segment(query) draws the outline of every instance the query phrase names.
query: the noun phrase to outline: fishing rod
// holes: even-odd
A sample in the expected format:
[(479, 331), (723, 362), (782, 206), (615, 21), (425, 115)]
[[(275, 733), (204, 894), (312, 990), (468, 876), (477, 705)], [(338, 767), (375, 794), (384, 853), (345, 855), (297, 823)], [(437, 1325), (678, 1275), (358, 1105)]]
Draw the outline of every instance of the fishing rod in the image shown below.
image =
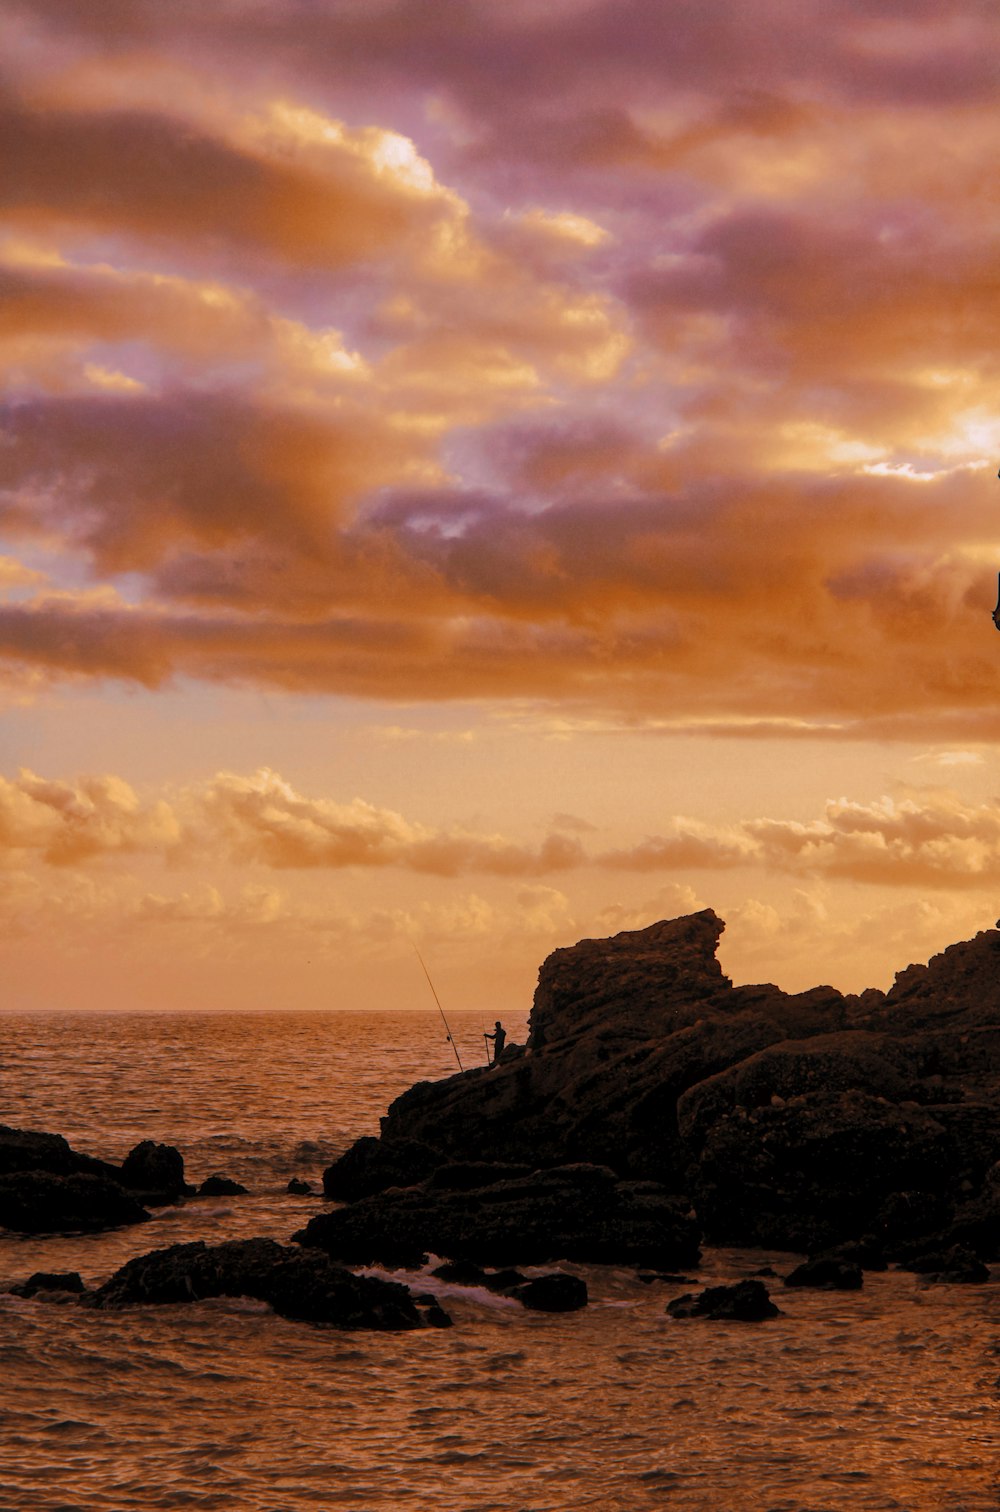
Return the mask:
[(460, 1071), (464, 1071), (458, 1050), (452, 1035), (439, 998), (423, 958), (415, 942), (411, 941), (432, 993), (447, 1033), (447, 1039), (451, 1043)]

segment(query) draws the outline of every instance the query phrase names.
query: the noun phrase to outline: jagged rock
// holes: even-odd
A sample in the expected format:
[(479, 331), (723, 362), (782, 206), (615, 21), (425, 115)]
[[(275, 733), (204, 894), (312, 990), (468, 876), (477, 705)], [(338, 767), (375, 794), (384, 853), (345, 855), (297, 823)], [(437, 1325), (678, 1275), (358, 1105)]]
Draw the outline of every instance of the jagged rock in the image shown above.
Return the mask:
[(312, 1195), (312, 1187), (309, 1183), (298, 1178), (291, 1178), (287, 1184), (286, 1188), (286, 1192), (293, 1195)]
[(432, 1188), (429, 1183), (404, 1189), (394, 1188), (329, 1213), (317, 1215), (293, 1239), (301, 1244), (318, 1246), (343, 1263), (419, 1266), (428, 1252), (481, 1264), (536, 1264), (563, 1259), (582, 1262), (654, 1265), (666, 1268), (698, 1263), (698, 1228), (682, 1206), (656, 1183), (619, 1181), (610, 1169), (588, 1165), (573, 1165), (496, 1183), (470, 1191)]
[(119, 1184), (102, 1176), (87, 1173), (56, 1175), (44, 1171), (28, 1170), (0, 1177), (0, 1226), (24, 1233), (81, 1231), (90, 1232), (148, 1221), (149, 1215), (130, 1193), (125, 1192)]
[(513, 1293), (523, 1306), (531, 1310), (549, 1312), (566, 1312), (578, 1310), (586, 1306), (589, 1300), (587, 1284), (580, 1277), (558, 1272), (537, 1277), (518, 1287)]
[(781, 1311), (771, 1300), (766, 1286), (760, 1280), (745, 1280), (733, 1285), (722, 1285), (708, 1288), (698, 1294), (686, 1294), (667, 1303), (666, 1312), (677, 1319), (703, 1318), (727, 1321), (760, 1321), (779, 1316)]
[(141, 1305), (189, 1302), (217, 1296), (247, 1296), (265, 1300), (282, 1316), (349, 1329), (412, 1329), (425, 1323), (405, 1286), (374, 1278), (356, 1276), (334, 1264), (320, 1251), (288, 1248), (268, 1239), (250, 1239), (209, 1246), (201, 1242), (177, 1245), (141, 1256), (127, 1263), (91, 1297), (91, 1305), (103, 1309)]
[(147, 1139), (142, 1141), (131, 1150), (121, 1166), (120, 1177), (123, 1186), (139, 1195), (142, 1201), (151, 1206), (167, 1205), (175, 1202), (186, 1193), (183, 1156), (174, 1147)]
[(433, 1083), (419, 1083), (391, 1104), (378, 1139), (361, 1140), (327, 1174), (326, 1195), (352, 1200), (396, 1186), (487, 1184), (466, 1166), (469, 1149), (489, 1165), (555, 1167), (578, 1162), (607, 1166), (622, 1178), (655, 1180), (693, 1204), (710, 1240), (817, 1252), (850, 1242), (881, 1246), (890, 1257), (920, 1234), (964, 1243), (956, 1223), (976, 1230), (975, 1248), (983, 1260), (1000, 1241), (1000, 1231), (984, 1195), (1000, 1158), (1000, 931), (988, 931), (898, 975), (892, 990), (845, 997), (828, 986), (789, 996), (770, 984), (733, 988), (714, 957), (723, 924), (710, 909), (697, 914), (556, 951), (542, 964), (532, 1012), (528, 1052), (487, 1071), (483, 1067)]
[(206, 1178), (197, 1189), (197, 1196), (225, 1196), (244, 1195), (248, 1194), (248, 1189), (241, 1184), (231, 1179), (216, 1173)]
[(10, 1288), (11, 1294), (24, 1298), (32, 1298), (41, 1293), (81, 1295), (87, 1290), (79, 1272), (35, 1272), (26, 1281)]
[(863, 1275), (861, 1268), (857, 1263), (834, 1256), (817, 1256), (802, 1263), (784, 1278), (784, 1286), (792, 1288), (808, 1288), (850, 1291), (862, 1289)]

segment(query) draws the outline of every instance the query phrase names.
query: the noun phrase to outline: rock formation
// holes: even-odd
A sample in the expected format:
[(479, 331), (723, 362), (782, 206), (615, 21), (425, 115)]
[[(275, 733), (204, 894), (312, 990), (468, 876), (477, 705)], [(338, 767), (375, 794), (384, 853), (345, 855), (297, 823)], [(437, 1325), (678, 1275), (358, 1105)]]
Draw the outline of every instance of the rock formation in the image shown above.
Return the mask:
[(496, 1265), (539, 1264), (557, 1260), (671, 1267), (692, 1265), (699, 1261), (698, 1229), (685, 1210), (685, 1206), (655, 1182), (619, 1180), (609, 1168), (576, 1164), (470, 1186), (449, 1183), (447, 1167), (438, 1177), (408, 1188), (391, 1188), (315, 1218), (293, 1237), (297, 1243), (319, 1247), (340, 1263), (418, 1267), (430, 1252), (453, 1259)]
[(202, 1242), (175, 1245), (132, 1259), (85, 1301), (97, 1309), (114, 1309), (136, 1305), (184, 1303), (221, 1296), (247, 1296), (266, 1301), (282, 1316), (349, 1329), (397, 1330), (440, 1325), (441, 1317), (425, 1318), (405, 1286), (375, 1278), (359, 1277), (336, 1265), (318, 1250), (291, 1249), (268, 1239), (248, 1239), (209, 1246)]
[[(714, 954), (724, 925), (710, 909), (700, 913), (553, 952), (541, 967), (526, 1051), (436, 1083), (419, 1083), (395, 1101), (382, 1121), (381, 1137), (360, 1141), (324, 1174), (326, 1195), (351, 1201), (395, 1187), (415, 1188), (433, 1178), (439, 1187), (472, 1148), (515, 1184), (530, 1169), (582, 1163), (610, 1168), (622, 1181), (651, 1180), (693, 1205), (708, 1241), (763, 1245), (818, 1253), (849, 1240), (894, 1259), (906, 1245), (936, 1236), (935, 1250), (965, 1244), (981, 1259), (1000, 1259), (1000, 990), (1000, 932), (990, 930), (898, 975), (892, 990), (846, 997), (829, 986), (789, 995), (772, 985), (732, 987)], [(336, 1213), (329, 1231), (357, 1233), (361, 1218)], [(423, 1212), (427, 1199), (396, 1192), (396, 1209)], [(504, 1263), (497, 1253), (440, 1250)]]
[(74, 1150), (61, 1135), (0, 1126), (0, 1227), (27, 1233), (94, 1231), (147, 1221), (146, 1207), (174, 1203), (190, 1190), (184, 1182), (183, 1158), (175, 1148), (147, 1140), (134, 1147), (120, 1167)]

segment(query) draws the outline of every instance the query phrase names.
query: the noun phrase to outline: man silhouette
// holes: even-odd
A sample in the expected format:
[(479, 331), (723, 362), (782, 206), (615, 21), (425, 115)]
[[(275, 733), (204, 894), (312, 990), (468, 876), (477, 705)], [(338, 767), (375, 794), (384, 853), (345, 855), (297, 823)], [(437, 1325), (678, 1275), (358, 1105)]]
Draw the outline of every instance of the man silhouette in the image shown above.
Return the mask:
[(494, 1043), (493, 1055), (491, 1064), (495, 1065), (501, 1057), (504, 1047), (506, 1039), (506, 1032), (499, 1020), (495, 1022), (495, 1031), (491, 1034), (487, 1033), (484, 1037), (488, 1040), (492, 1040)]

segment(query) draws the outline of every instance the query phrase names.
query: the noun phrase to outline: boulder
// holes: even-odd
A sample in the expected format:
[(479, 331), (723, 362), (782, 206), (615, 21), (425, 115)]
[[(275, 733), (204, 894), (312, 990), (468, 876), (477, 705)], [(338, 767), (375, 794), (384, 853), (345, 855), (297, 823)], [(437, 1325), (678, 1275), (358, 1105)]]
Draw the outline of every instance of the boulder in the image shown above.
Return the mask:
[(247, 1195), (249, 1190), (241, 1184), (231, 1179), (216, 1173), (204, 1179), (197, 1190), (197, 1196), (224, 1196)]
[(784, 1286), (792, 1288), (812, 1288), (830, 1290), (852, 1291), (862, 1289), (863, 1275), (861, 1267), (857, 1263), (834, 1256), (818, 1256), (802, 1263), (784, 1278)]
[[(251, 1239), (208, 1246), (204, 1242), (176, 1245), (141, 1256), (127, 1263), (90, 1298), (91, 1305), (104, 1310), (137, 1305), (183, 1303), (221, 1296), (250, 1296), (267, 1302), (282, 1316), (349, 1329), (400, 1330), (424, 1326), (426, 1321), (405, 1286), (375, 1278), (359, 1277), (333, 1263), (319, 1251), (288, 1248), (268, 1239)], [(441, 1326), (436, 1317), (431, 1326)]]
[(131, 1150), (121, 1165), (120, 1179), (123, 1186), (139, 1195), (142, 1201), (151, 1206), (160, 1206), (175, 1203), (187, 1192), (184, 1176), (184, 1161), (179, 1151), (174, 1147), (148, 1139), (142, 1141)]
[(286, 1192), (293, 1195), (312, 1195), (312, 1187), (309, 1183), (298, 1178), (291, 1178), (287, 1184), (286, 1188)]
[(531, 1310), (549, 1312), (566, 1312), (579, 1310), (588, 1304), (588, 1291), (586, 1283), (581, 1278), (568, 1274), (557, 1272), (536, 1277), (515, 1289), (514, 1294), (523, 1306)]
[(683, 1320), (699, 1318), (727, 1321), (760, 1321), (780, 1316), (780, 1310), (771, 1300), (766, 1286), (759, 1280), (748, 1279), (732, 1285), (722, 1285), (708, 1288), (697, 1294), (686, 1294), (667, 1303), (666, 1312), (672, 1317)]
[(656, 1183), (620, 1181), (610, 1169), (580, 1164), (536, 1172), (471, 1190), (442, 1189), (427, 1183), (408, 1188), (393, 1188), (334, 1211), (317, 1215), (293, 1238), (295, 1242), (320, 1248), (342, 1263), (420, 1266), (429, 1251), (453, 1259), (493, 1265), (537, 1264), (560, 1260), (673, 1268), (695, 1264), (699, 1259), (698, 1228), (683, 1205)]
[(87, 1174), (52, 1175), (44, 1171), (28, 1170), (0, 1177), (0, 1226), (25, 1233), (68, 1232), (89, 1232), (145, 1222), (150, 1216), (139, 1203), (116, 1182), (99, 1175)]

